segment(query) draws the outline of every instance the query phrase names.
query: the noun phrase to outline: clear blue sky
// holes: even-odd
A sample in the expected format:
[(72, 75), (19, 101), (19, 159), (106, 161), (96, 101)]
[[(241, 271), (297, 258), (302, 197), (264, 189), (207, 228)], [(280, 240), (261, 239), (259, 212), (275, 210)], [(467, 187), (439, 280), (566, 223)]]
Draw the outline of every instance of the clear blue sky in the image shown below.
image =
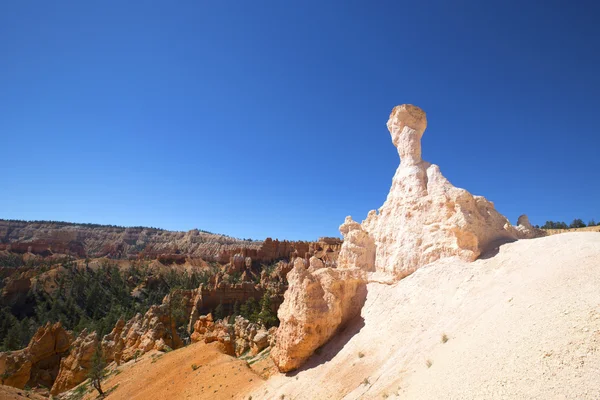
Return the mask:
[(423, 138), (423, 158), (438, 165), (452, 183), (491, 200), (514, 223), (519, 214), (526, 213), (535, 225), (547, 220), (600, 219), (600, 134), (600, 7), (598, 2), (534, 1), (408, 1), (266, 1), (56, 1), (2, 1), (0, 7), (0, 217), (151, 226), (175, 230), (203, 229), (239, 237), (305, 239), (339, 234), (337, 228), (347, 214), (359, 221), (383, 203), (399, 160), (385, 126), (391, 107), (405, 102), (421, 106), (428, 114), (429, 126)]

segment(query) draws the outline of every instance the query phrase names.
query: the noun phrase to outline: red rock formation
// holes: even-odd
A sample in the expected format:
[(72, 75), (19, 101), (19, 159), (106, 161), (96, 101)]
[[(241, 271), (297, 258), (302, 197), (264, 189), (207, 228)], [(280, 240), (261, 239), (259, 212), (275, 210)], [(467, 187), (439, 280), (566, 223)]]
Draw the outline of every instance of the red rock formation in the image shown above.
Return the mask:
[(17, 253), (30, 253), (46, 256), (54, 254), (66, 254), (81, 258), (87, 257), (92, 258), (103, 257), (132, 259), (139, 258), (158, 259), (165, 264), (182, 263), (189, 257), (196, 257), (225, 264), (237, 255), (245, 258), (250, 257), (254, 263), (269, 263), (281, 259), (316, 256), (322, 259), (327, 256), (328, 260), (334, 262), (342, 242), (336, 238), (320, 238), (318, 242), (290, 241), (267, 238), (264, 242), (241, 240), (226, 236), (193, 230), (186, 232), (167, 231), (151, 228), (127, 228), (107, 226), (92, 226), (66, 223), (44, 222), (27, 222), (0, 220), (0, 251), (7, 250)]
[(52, 386), (50, 393), (56, 395), (62, 392), (70, 389), (76, 386), (87, 378), (87, 374), (91, 367), (92, 359), (94, 353), (98, 342), (96, 332), (89, 333), (84, 329), (74, 342), (68, 355), (61, 360), (59, 372)]
[(221, 351), (227, 354), (238, 357), (248, 352), (254, 356), (269, 346), (272, 340), (275, 329), (268, 330), (263, 326), (258, 324), (252, 323), (240, 316), (236, 316), (234, 324), (229, 324), (225, 321), (221, 320), (214, 322), (211, 314), (199, 318), (194, 325), (194, 331), (191, 336), (192, 342), (204, 341), (206, 343), (219, 342)]
[(216, 260), (222, 252), (229, 249), (250, 248), (258, 249), (262, 242), (245, 241), (221, 235), (192, 230), (188, 232), (173, 232), (150, 228), (126, 228), (107, 226), (92, 226), (66, 223), (44, 222), (27, 222), (0, 220), (0, 251), (7, 250), (17, 253), (31, 253), (47, 256), (53, 254), (66, 254), (82, 258), (87, 257), (135, 258), (140, 255), (154, 259), (162, 255), (166, 257), (181, 254), (200, 257), (206, 260)]
[(0, 376), (4, 376), (4, 384), (7, 385), (22, 388), (27, 384), (30, 386), (36, 386), (41, 384), (47, 387), (52, 386), (59, 372), (61, 358), (65, 356), (69, 349), (71, 342), (71, 337), (62, 327), (60, 323), (52, 325), (48, 323), (44, 326), (39, 328), (25, 349), (17, 351), (0, 353)]

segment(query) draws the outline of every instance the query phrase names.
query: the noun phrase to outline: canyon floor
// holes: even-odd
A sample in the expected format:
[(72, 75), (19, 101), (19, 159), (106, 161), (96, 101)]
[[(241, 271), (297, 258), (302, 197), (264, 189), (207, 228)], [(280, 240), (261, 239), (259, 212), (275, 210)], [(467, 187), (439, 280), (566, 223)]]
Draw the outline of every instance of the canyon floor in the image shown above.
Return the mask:
[(254, 399), (373, 399), (377, 398), (438, 399), (526, 398), (531, 399), (599, 399), (600, 395), (600, 239), (597, 233), (568, 233), (536, 239), (522, 240), (501, 246), (496, 254), (489, 254), (472, 263), (446, 259), (424, 267), (396, 284), (369, 282), (366, 303), (359, 318), (327, 344), (296, 373), (276, 375), (248, 394)]

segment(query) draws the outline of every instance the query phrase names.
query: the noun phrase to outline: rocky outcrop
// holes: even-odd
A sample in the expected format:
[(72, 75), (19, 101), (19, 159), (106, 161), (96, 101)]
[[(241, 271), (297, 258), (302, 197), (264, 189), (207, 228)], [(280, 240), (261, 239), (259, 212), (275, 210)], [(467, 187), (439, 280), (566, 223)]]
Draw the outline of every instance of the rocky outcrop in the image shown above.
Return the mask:
[[(183, 346), (183, 342), (177, 331), (178, 319), (182, 321), (188, 321), (190, 313), (187, 303), (194, 297), (195, 291), (181, 291), (181, 296), (177, 299), (186, 305), (182, 307), (174, 302), (168, 295), (161, 305), (154, 305), (143, 315), (137, 314), (123, 326), (119, 338), (115, 338), (121, 324), (120, 321), (110, 335), (114, 336), (106, 340), (114, 350), (108, 351), (117, 363), (133, 359), (136, 354), (140, 355), (152, 350), (164, 350), (168, 347), (172, 349), (176, 349)], [(117, 344), (113, 345), (116, 340)]]
[(59, 372), (60, 360), (67, 354), (72, 339), (68, 332), (64, 330), (60, 323), (52, 324), (48, 323), (44, 326), (39, 328), (25, 349), (17, 351), (0, 353), (0, 374), (3, 378), (3, 384), (20, 388), (26, 385), (32, 386), (43, 385), (47, 387), (52, 386)]
[(527, 216), (528, 215), (522, 215), (518, 217), (516, 229), (518, 230), (520, 238), (532, 238), (546, 236), (547, 232), (546, 231), (532, 226)]
[(0, 294), (0, 298), (1, 304), (13, 307), (22, 307), (26, 300), (29, 291), (31, 287), (31, 280), (35, 275), (37, 271), (29, 270), (21, 272), (16, 271), (13, 274), (8, 276), (4, 281), (4, 286)]
[(191, 230), (187, 232), (175, 232), (152, 228), (128, 228), (102, 225), (80, 224), (41, 221), (35, 222), (0, 220), (0, 250), (7, 250), (17, 253), (32, 253), (44, 256), (55, 254), (65, 254), (81, 258), (88, 257), (132, 258), (143, 257), (155, 259), (161, 257), (166, 262), (181, 263), (184, 255), (198, 257), (208, 260), (218, 260), (222, 253), (243, 248), (258, 249), (263, 242), (243, 240), (197, 230)]
[(120, 364), (122, 356), (123, 351), (125, 347), (125, 342), (126, 334), (123, 338), (123, 333), (125, 326), (125, 322), (123, 319), (119, 319), (111, 332), (103, 337), (101, 345), (102, 347), (104, 357), (107, 362), (111, 362), (114, 361), (118, 364)]
[(25, 350), (17, 350), (19, 351), (5, 352), (0, 353), (0, 378), (3, 385), (13, 386), (21, 389), (29, 382), (32, 364), (30, 354)]
[[(280, 324), (275, 336), (275, 345), (270, 354), (280, 371), (285, 372), (298, 368), (313, 352), (324, 344), (342, 327), (350, 320), (358, 315), (366, 297), (366, 275), (365, 270), (354, 267), (349, 259), (345, 264), (345, 269), (326, 268), (322, 260), (312, 257), (308, 269), (303, 259), (296, 259), (292, 270), (288, 275), (289, 287), (284, 296), (284, 301), (278, 312)], [(351, 254), (351, 250), (347, 251), (352, 260), (364, 260), (362, 249), (359, 254)], [(366, 265), (367, 270), (371, 267)]]
[(92, 258), (107, 257), (117, 259), (157, 259), (165, 265), (190, 263), (195, 259), (218, 262), (224, 264), (233, 261), (237, 267), (246, 262), (248, 257), (254, 264), (269, 263), (277, 260), (316, 255), (334, 263), (342, 243), (337, 238), (321, 238), (318, 242), (290, 241), (267, 238), (263, 241), (242, 240), (223, 235), (209, 233), (195, 229), (187, 232), (166, 231), (161, 229), (137, 227), (129, 228), (101, 225), (80, 224), (57, 222), (33, 222), (6, 220), (0, 220), (0, 251), (6, 250), (14, 253), (27, 254), (31, 253), (46, 257), (56, 254), (68, 255), (80, 258)]
[(268, 330), (260, 324), (252, 323), (240, 316), (236, 316), (234, 323), (230, 324), (223, 320), (214, 322), (211, 314), (199, 317), (194, 326), (194, 331), (191, 337), (192, 342), (198, 342), (202, 341), (206, 343), (218, 342), (223, 353), (238, 357), (248, 353), (252, 355), (256, 355), (270, 345), (275, 328)]
[(392, 181), (392, 186), (385, 202), (379, 210), (370, 212), (362, 227), (375, 242), (376, 250), (375, 269), (401, 279), (418, 268), (441, 258), (455, 256), (467, 261), (473, 261), (481, 254), (503, 243), (535, 234), (515, 229), (508, 220), (494, 209), (493, 203), (480, 196), (474, 196), (465, 190), (455, 187), (442, 175), (438, 166), (421, 160), (421, 138), (427, 125), (425, 113), (417, 107), (410, 104), (394, 107), (387, 124), (393, 143), (398, 151), (401, 161)]
[(289, 286), (278, 314), (281, 322), (276, 334), (276, 344), (270, 355), (281, 372), (298, 368), (316, 349), (324, 344), (350, 319), (359, 314), (365, 298), (367, 275), (383, 275), (393, 281), (405, 277), (420, 267), (445, 257), (457, 257), (463, 260), (471, 261), (504, 243), (522, 238), (541, 236), (542, 232), (533, 228), (525, 216), (519, 218), (518, 227), (513, 227), (506, 218), (496, 211), (493, 204), (480, 196), (474, 196), (465, 190), (454, 187), (441, 173), (438, 166), (421, 160), (421, 139), (427, 125), (425, 113), (417, 106), (403, 105), (393, 108), (387, 125), (401, 161), (392, 181), (392, 186), (385, 202), (378, 211), (371, 211), (361, 225), (348, 217), (340, 227), (344, 240), (340, 250), (336, 269), (325, 266), (321, 260), (311, 258), (309, 269), (301, 259), (294, 261), (294, 268), (288, 275)]
[(69, 354), (61, 360), (59, 373), (51, 388), (50, 394), (55, 395), (70, 389), (76, 386), (87, 378), (87, 374), (91, 368), (92, 360), (98, 342), (96, 332), (89, 333), (84, 329), (72, 344)]
[(351, 268), (355, 267), (365, 271), (373, 271), (375, 263), (375, 244), (372, 238), (365, 232), (360, 224), (352, 220), (352, 217), (347, 217), (345, 221), (340, 227), (340, 231), (344, 237), (344, 243), (341, 249), (338, 264), (338, 268)]

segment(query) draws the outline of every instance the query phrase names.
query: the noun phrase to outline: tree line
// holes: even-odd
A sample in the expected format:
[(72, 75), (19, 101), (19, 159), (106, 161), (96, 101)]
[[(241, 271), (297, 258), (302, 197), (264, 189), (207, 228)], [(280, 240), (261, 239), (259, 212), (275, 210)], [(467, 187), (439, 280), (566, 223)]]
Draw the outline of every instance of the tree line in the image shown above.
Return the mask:
[(583, 222), (583, 220), (579, 218), (575, 219), (568, 225), (564, 222), (560, 221), (546, 221), (546, 223), (539, 228), (544, 229), (561, 229), (578, 228), (582, 228), (588, 226), (600, 226), (600, 223), (596, 223), (594, 219), (591, 219), (587, 224)]

